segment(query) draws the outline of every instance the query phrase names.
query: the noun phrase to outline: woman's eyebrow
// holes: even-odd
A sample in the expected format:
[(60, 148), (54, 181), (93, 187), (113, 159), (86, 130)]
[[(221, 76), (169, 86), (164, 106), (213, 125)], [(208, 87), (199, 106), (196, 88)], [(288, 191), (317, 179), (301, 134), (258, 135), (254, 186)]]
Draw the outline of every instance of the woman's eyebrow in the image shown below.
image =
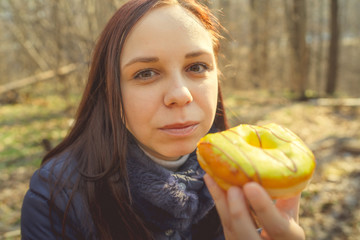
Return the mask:
[[(159, 60), (159, 58), (157, 57), (136, 57), (124, 65), (124, 68), (135, 63), (141, 62), (140, 63), (158, 62)], [(192, 52), (185, 55), (185, 58), (190, 58), (197, 57), (203, 55), (207, 55), (211, 56), (212, 54), (206, 51), (194, 51), (196, 52)]]
[(141, 62), (142, 63), (157, 62), (159, 61), (159, 58), (157, 57), (137, 57), (131, 60), (123, 66), (126, 67), (135, 63)]
[(209, 52), (205, 51), (194, 51), (196, 52), (192, 52), (185, 55), (185, 58), (190, 58), (197, 57), (203, 55), (207, 55), (211, 56), (213, 55)]

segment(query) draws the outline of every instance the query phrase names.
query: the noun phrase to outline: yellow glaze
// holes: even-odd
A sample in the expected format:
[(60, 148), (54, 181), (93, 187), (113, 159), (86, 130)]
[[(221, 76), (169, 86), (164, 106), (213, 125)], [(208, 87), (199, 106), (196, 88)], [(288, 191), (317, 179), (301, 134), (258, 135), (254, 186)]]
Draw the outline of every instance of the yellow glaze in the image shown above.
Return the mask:
[(243, 124), (225, 131), (206, 135), (199, 141), (197, 152), (199, 162), (202, 168), (212, 176), (219, 185), (225, 189), (232, 185), (243, 186), (246, 182), (255, 181), (261, 184), (268, 192), (272, 198), (282, 198), (289, 197), (301, 192), (306, 186), (313, 174), (316, 165), (314, 155), (299, 137), (289, 130), (276, 124), (272, 123), (264, 126), (259, 126)]

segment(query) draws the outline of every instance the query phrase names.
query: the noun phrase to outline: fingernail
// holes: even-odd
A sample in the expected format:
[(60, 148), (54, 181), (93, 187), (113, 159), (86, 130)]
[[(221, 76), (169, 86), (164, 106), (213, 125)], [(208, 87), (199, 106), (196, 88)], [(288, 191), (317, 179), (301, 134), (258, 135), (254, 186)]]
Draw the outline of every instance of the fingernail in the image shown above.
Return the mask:
[(261, 196), (261, 190), (262, 190), (260, 185), (256, 182), (248, 182), (250, 183), (246, 183), (243, 188), (247, 198), (259, 198), (257, 197)]

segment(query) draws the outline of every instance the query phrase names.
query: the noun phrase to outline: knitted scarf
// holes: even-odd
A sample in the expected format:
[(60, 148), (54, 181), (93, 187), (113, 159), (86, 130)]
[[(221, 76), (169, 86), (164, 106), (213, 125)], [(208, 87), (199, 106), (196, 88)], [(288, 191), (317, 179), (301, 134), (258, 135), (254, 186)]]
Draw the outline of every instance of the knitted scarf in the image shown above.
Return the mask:
[(179, 168), (177, 172), (170, 171), (155, 163), (135, 144), (130, 144), (129, 154), (128, 155), (127, 164), (130, 188), (134, 207), (139, 214), (154, 232), (161, 232), (172, 229), (185, 235), (190, 234), (191, 226), (197, 223), (214, 207), (214, 203), (202, 179), (205, 172), (200, 167), (197, 161), (195, 151), (191, 153), (184, 165)]

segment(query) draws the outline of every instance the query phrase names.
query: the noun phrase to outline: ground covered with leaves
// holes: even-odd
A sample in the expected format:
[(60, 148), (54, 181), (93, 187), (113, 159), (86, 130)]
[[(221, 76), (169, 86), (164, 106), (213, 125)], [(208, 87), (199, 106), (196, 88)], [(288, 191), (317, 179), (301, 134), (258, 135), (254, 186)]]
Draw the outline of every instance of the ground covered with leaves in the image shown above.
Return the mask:
[(316, 240), (341, 240), (345, 239), (354, 240), (360, 238), (360, 188), (360, 108), (343, 106), (320, 106), (316, 100), (312, 100), (304, 102), (293, 102), (286, 98), (274, 97), (268, 94), (252, 92), (248, 93), (239, 92), (228, 99), (228, 106), (230, 107), (229, 116), (233, 125), (242, 122), (262, 125), (271, 122), (275, 122), (289, 128), (302, 138), (314, 153), (317, 160), (317, 168), (311, 183), (302, 194), (300, 224), (305, 230), (307, 239)]
[[(300, 224), (304, 229), (308, 239), (320, 240), (337, 239), (359, 239), (360, 233), (360, 183), (360, 107), (349, 107), (319, 106), (315, 101), (295, 102), (283, 97), (276, 97), (264, 92), (225, 92), (226, 103), (228, 107), (228, 116), (232, 126), (240, 123), (263, 124), (274, 122), (289, 128), (301, 137), (313, 151), (317, 160), (317, 166), (314, 178), (302, 195)], [(71, 123), (71, 117), (73, 112), (69, 107), (73, 102), (66, 101), (58, 96), (54, 95), (46, 97), (36, 97), (17, 104), (0, 106), (0, 239), (20, 239), (19, 225), (21, 204), (31, 176), (40, 163), (41, 159), (49, 145), (53, 146), (64, 137)]]

